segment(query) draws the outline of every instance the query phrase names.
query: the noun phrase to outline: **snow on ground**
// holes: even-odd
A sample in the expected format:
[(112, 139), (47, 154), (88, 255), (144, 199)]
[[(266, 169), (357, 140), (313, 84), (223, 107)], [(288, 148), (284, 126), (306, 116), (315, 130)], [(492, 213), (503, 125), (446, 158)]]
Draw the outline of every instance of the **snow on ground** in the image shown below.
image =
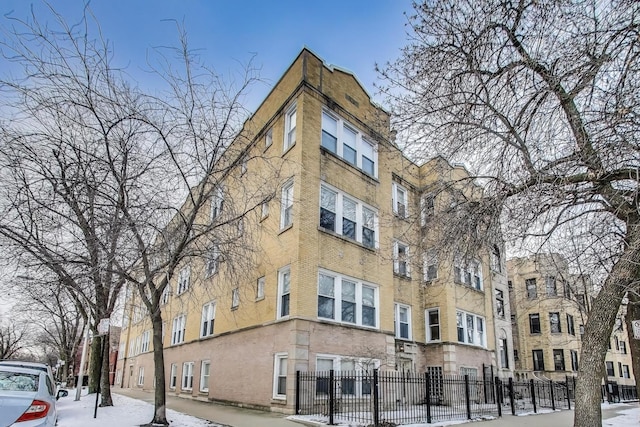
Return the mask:
[(632, 408), (630, 409), (622, 410), (620, 415), (609, 419), (603, 420), (602, 425), (604, 427), (612, 426), (613, 427), (625, 427), (632, 426), (636, 427), (640, 425), (640, 408)]
[[(98, 407), (97, 416), (94, 420), (95, 395), (83, 395), (79, 401), (75, 401), (75, 390), (69, 390), (69, 396), (61, 398), (57, 401), (58, 415), (58, 427), (132, 427), (148, 423), (152, 418), (154, 408), (151, 404), (124, 396), (112, 394), (114, 406), (110, 407)], [(167, 417), (170, 421), (170, 426), (181, 427), (210, 427), (219, 425), (195, 417), (167, 409)]]

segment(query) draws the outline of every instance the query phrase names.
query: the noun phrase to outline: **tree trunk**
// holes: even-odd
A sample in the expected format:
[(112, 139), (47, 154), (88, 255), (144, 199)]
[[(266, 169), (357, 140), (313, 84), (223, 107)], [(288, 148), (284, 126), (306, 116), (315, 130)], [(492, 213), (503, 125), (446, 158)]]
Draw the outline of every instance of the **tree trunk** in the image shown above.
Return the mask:
[(629, 292), (628, 297), (629, 301), (627, 307), (627, 312), (625, 317), (629, 340), (629, 348), (632, 360), (632, 370), (633, 370), (636, 387), (636, 394), (640, 396), (640, 339), (635, 339), (633, 331), (632, 322), (635, 320), (640, 320), (640, 297), (635, 293)]
[(151, 311), (153, 330), (153, 345), (154, 367), (156, 382), (154, 397), (154, 417), (150, 424), (160, 424), (167, 425), (169, 424), (166, 417), (166, 385), (163, 348), (162, 333), (162, 318), (160, 310), (158, 306), (156, 309)]
[[(100, 374), (101, 366), (101, 341), (98, 336), (96, 331), (93, 331), (94, 337), (91, 343), (90, 350), (89, 373), (88, 371), (89, 379), (89, 384), (88, 382), (89, 390), (89, 394), (96, 393), (98, 388), (98, 379)], [(81, 381), (82, 379), (78, 380)]]
[(111, 394), (109, 377), (110, 371), (109, 355), (110, 353), (110, 335), (108, 334), (101, 337), (101, 339), (104, 343), (102, 357), (102, 372), (100, 384), (101, 400), (100, 406), (113, 406)]
[(601, 375), (611, 334), (623, 296), (628, 289), (627, 285), (632, 284), (640, 271), (640, 227), (628, 225), (627, 246), (622, 256), (614, 266), (593, 303), (585, 329), (582, 345), (579, 370), (576, 388), (576, 399), (574, 427), (601, 427)]

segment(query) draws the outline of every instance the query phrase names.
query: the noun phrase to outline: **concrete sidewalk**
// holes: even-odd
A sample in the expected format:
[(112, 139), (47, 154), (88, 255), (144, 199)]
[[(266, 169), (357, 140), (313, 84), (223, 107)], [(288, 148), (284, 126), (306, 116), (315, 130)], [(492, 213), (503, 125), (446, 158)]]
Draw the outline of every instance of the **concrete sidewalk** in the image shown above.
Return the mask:
[[(284, 415), (263, 411), (234, 407), (210, 402), (205, 402), (168, 395), (167, 400), (167, 408), (230, 427), (299, 427), (303, 425), (286, 419)], [(483, 427), (538, 427), (542, 426), (549, 427), (573, 427), (574, 410), (563, 410), (553, 412), (527, 415), (523, 416), (513, 416), (509, 414), (505, 414), (500, 418), (494, 420), (474, 422), (472, 426), (486, 425)], [(153, 404), (153, 393), (134, 389), (113, 389), (112, 392), (148, 402)], [(603, 420), (616, 417), (621, 410), (638, 407), (638, 402), (608, 406), (604, 405), (602, 410)], [(316, 423), (304, 423), (308, 425), (319, 425)], [(443, 424), (432, 424), (436, 426)]]
[[(167, 395), (167, 407), (170, 409), (230, 427), (300, 427), (301, 424), (286, 420), (284, 415), (270, 412), (241, 408), (209, 402), (204, 402), (190, 399)], [(152, 392), (143, 391), (134, 389), (118, 388), (113, 388), (112, 393), (119, 394), (154, 404), (154, 396)]]

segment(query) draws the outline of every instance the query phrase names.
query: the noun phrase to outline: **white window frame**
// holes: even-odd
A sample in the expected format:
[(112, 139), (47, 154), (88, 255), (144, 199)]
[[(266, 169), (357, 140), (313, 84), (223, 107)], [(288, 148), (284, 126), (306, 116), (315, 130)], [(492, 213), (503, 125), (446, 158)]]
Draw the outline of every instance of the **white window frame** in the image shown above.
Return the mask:
[(281, 193), (281, 202), (280, 229), (285, 229), (293, 224), (293, 208), (294, 202), (293, 198), (294, 190), (294, 180), (289, 180), (282, 186)]
[[(379, 289), (376, 285), (334, 272), (324, 269), (319, 269), (317, 294), (318, 292), (318, 300), (321, 298), (330, 299), (330, 295), (321, 294), (321, 276), (333, 278), (333, 318), (320, 316), (320, 309), (319, 305), (317, 315), (318, 319), (335, 322), (348, 325), (355, 325), (367, 328), (378, 329), (379, 325), (380, 306), (379, 299)], [(350, 303), (355, 303), (355, 322), (346, 321), (342, 319), (343, 305), (343, 297), (342, 287), (344, 282), (355, 284), (355, 302), (350, 301)], [(367, 325), (363, 324), (363, 308), (364, 306), (374, 309), (374, 325)], [(373, 306), (365, 304), (364, 290), (368, 293), (373, 292)]]
[(186, 314), (180, 314), (173, 319), (172, 326), (172, 334), (171, 345), (176, 345), (184, 342), (185, 338), (186, 330)]
[(211, 277), (219, 271), (219, 266), (221, 255), (219, 245), (214, 245), (208, 252), (206, 259), (205, 277)]
[[(200, 374), (199, 389), (200, 392), (209, 392), (209, 383), (211, 363), (208, 359), (201, 362)], [(206, 371), (206, 376), (205, 374)]]
[(178, 277), (178, 281), (176, 293), (177, 295), (181, 295), (189, 289), (190, 285), (190, 266), (184, 266), (179, 272)]
[(150, 347), (150, 339), (151, 333), (150, 331), (146, 331), (142, 333), (140, 353), (141, 352), (142, 353), (148, 352)]
[[(410, 341), (412, 340), (412, 323), (411, 306), (404, 304), (398, 303), (394, 303), (394, 310), (395, 338), (398, 339)], [(407, 324), (407, 336), (402, 336), (402, 324)], [(406, 316), (406, 321), (402, 321), (402, 313), (404, 312)]]
[[(426, 342), (438, 342), (442, 340), (441, 322), (440, 317), (440, 313), (439, 306), (435, 308), (430, 308), (425, 310), (425, 316), (426, 338)], [(437, 315), (437, 323), (431, 323), (431, 319), (430, 314), (435, 312)], [(438, 338), (433, 339), (432, 328), (433, 327), (437, 328), (438, 332)]]
[[(378, 174), (378, 160), (377, 145), (372, 142), (356, 127), (346, 121), (337, 115), (325, 109), (322, 113), (322, 118), (327, 117), (331, 119), (336, 125), (335, 135), (324, 128), (325, 120), (321, 119), (321, 145), (322, 143), (322, 131), (336, 138), (336, 151), (324, 146), (323, 148), (339, 157), (345, 161), (369, 175), (377, 178)], [(351, 147), (355, 152), (355, 163), (351, 162), (345, 155), (345, 145)], [(367, 158), (373, 165), (373, 169), (370, 173), (366, 168), (364, 164), (364, 158)], [(347, 132), (354, 135), (354, 147), (347, 143)], [(366, 156), (368, 150), (372, 158)]]
[[(319, 212), (320, 216), (318, 220), (319, 227), (324, 230), (340, 235), (348, 239), (352, 238), (343, 233), (344, 218), (347, 213), (344, 208), (345, 202), (355, 204), (355, 221), (348, 219), (349, 220), (355, 222), (355, 238), (354, 240), (366, 247), (376, 250), (379, 246), (379, 225), (378, 210), (368, 205), (356, 198), (328, 184), (321, 182), (319, 206), (320, 206)], [(334, 223), (334, 230), (324, 227), (320, 222), (322, 219), (322, 208), (335, 214)], [(322, 195), (324, 191), (335, 196), (335, 202), (333, 207), (323, 205)], [(364, 228), (373, 231), (373, 245), (371, 246), (364, 242)], [(372, 215), (373, 224), (367, 224), (365, 220), (365, 216), (370, 214)]]
[[(355, 382), (354, 387), (355, 394), (349, 394), (348, 396), (352, 396), (357, 398), (364, 397), (373, 396), (373, 378), (362, 374), (372, 374), (374, 369), (379, 369), (381, 365), (381, 361), (376, 359), (357, 357), (352, 357), (330, 354), (319, 354), (316, 355), (316, 372), (327, 372), (319, 367), (320, 361), (330, 362), (333, 370), (337, 372), (341, 371), (362, 373), (358, 378), (354, 378)], [(363, 393), (363, 380), (369, 380), (370, 393)], [(346, 365), (353, 365), (353, 369), (341, 369)], [(317, 397), (325, 395), (324, 394), (316, 394)]]
[[(487, 324), (486, 319), (482, 316), (462, 310), (457, 309), (456, 312), (457, 336), (457, 342), (480, 347), (486, 348), (487, 344), (486, 330)], [(462, 315), (462, 323), (463, 339), (461, 342), (460, 339), (459, 332), (461, 328), (460, 325), (460, 315)], [(471, 325), (472, 329), (468, 327), (470, 318), (472, 320)]]
[[(287, 384), (286, 386), (287, 378), (287, 372), (281, 372), (283, 366), (281, 362), (284, 360), (284, 366), (288, 371), (288, 353), (276, 353), (274, 356), (273, 386), (273, 399), (286, 400), (287, 396), (286, 392)], [(285, 379), (285, 393), (283, 394), (279, 392), (279, 382), (282, 377), (286, 378)]]
[(392, 208), (395, 215), (401, 218), (408, 218), (409, 214), (409, 193), (407, 189), (401, 185), (393, 181), (392, 186)]
[(240, 301), (240, 297), (239, 288), (235, 287), (237, 288), (232, 289), (231, 302), (231, 309), (237, 309), (239, 306)]
[(265, 137), (265, 148), (267, 148), (271, 146), (273, 142), (273, 128), (271, 128), (266, 132)]
[(193, 388), (193, 374), (194, 362), (184, 362), (183, 365), (182, 375), (181, 390), (187, 391), (191, 391)]
[(295, 103), (288, 108), (285, 114), (285, 126), (284, 131), (283, 152), (285, 152), (295, 145), (296, 140), (297, 114), (297, 107)]
[(165, 305), (168, 303), (172, 290), (172, 289), (171, 285), (167, 283), (161, 295), (160, 302), (161, 305)]
[[(291, 308), (291, 299), (290, 295), (291, 289), (291, 270), (290, 266), (286, 266), (278, 270), (278, 275), (277, 314), (277, 319), (283, 318), (287, 318), (290, 314)], [(283, 313), (284, 300), (287, 296), (287, 312)]]
[[(426, 250), (423, 256), (423, 279), (425, 283), (433, 280), (438, 279), (438, 274), (439, 264), (438, 259), (437, 252), (434, 248)], [(435, 270), (435, 275), (430, 274)], [(432, 266), (434, 269), (432, 270)]]
[(170, 382), (169, 387), (171, 390), (176, 389), (177, 383), (177, 363), (172, 363), (170, 367), (170, 374), (169, 378)]
[(420, 199), (421, 221), (421, 226), (424, 227), (426, 226), (429, 218), (434, 215), (435, 211), (435, 197), (433, 193), (427, 193), (422, 195)]
[(221, 215), (223, 210), (224, 204), (224, 190), (220, 187), (216, 187), (212, 192), (211, 202), (210, 207), (210, 221), (212, 222)]
[(456, 257), (454, 264), (454, 281), (479, 291), (484, 291), (484, 283), (482, 271), (482, 266), (479, 260), (473, 259), (467, 264), (463, 264), (460, 259), (460, 257)]
[(490, 250), (490, 260), (491, 258), (490, 264), (491, 270), (495, 271), (496, 272), (502, 272), (502, 257), (501, 252), (498, 246), (497, 245), (493, 245), (493, 246)]
[(216, 309), (216, 301), (211, 301), (203, 305), (201, 317), (200, 332), (200, 338), (211, 336), (214, 334), (215, 317)]
[(265, 298), (265, 288), (266, 280), (265, 276), (263, 276), (257, 279), (256, 290), (256, 300), (261, 300)]
[(144, 367), (142, 366), (139, 367), (138, 377), (138, 381), (137, 385), (141, 387), (144, 385)]
[(268, 217), (269, 215), (269, 205), (268, 201), (263, 201), (261, 205), (261, 219), (264, 219)]
[[(411, 277), (411, 271), (410, 252), (409, 245), (405, 243), (395, 239), (393, 249), (393, 259), (394, 273), (401, 276), (409, 278)], [(400, 256), (401, 248), (404, 249), (404, 255)]]

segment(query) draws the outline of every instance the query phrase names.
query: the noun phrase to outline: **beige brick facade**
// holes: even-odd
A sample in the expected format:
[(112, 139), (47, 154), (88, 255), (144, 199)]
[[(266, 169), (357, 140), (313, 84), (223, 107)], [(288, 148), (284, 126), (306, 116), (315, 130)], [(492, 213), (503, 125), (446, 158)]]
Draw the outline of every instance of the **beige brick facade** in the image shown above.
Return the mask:
[[(466, 176), (465, 168), (451, 166), (437, 158), (420, 167), (409, 161), (393, 143), (389, 115), (376, 105), (351, 73), (327, 65), (311, 51), (303, 50), (244, 127), (253, 145), (246, 179), (258, 186), (277, 185), (276, 197), (268, 203), (268, 215), (247, 216), (244, 229), (256, 245), (255, 266), (232, 280), (222, 271), (205, 278), (204, 260), (191, 260), (190, 290), (178, 296), (175, 291), (163, 309), (167, 389), (171, 393), (291, 413), (294, 402), (295, 372), (320, 369), (319, 363), (331, 361), (338, 370), (342, 361), (356, 361), (356, 369), (438, 369), (444, 373), (482, 374), (483, 370), (504, 377), (512, 376), (513, 362), (506, 270), (498, 249), (497, 263), (490, 263), (490, 249), (477, 255), (477, 277), (466, 281), (461, 273), (454, 273), (454, 263), (444, 256), (437, 260), (437, 278), (426, 279), (423, 269), (424, 240), (433, 233), (421, 221), (421, 199), (432, 182)], [(154, 388), (151, 345), (142, 352), (136, 340), (152, 326), (141, 313), (130, 318), (122, 333), (119, 386)], [(323, 147), (323, 114), (336, 121), (340, 134), (335, 149)], [(201, 338), (203, 305), (215, 302), (214, 335)], [(293, 184), (292, 224), (283, 227), (283, 190)], [(185, 315), (185, 335), (179, 344), (172, 345), (174, 318)], [(295, 144), (284, 150), (291, 128), (292, 108), (295, 108)], [(273, 164), (279, 171), (277, 183), (260, 179)], [(193, 379), (183, 391), (183, 375), (193, 361)], [(206, 388), (200, 385), (203, 362), (210, 364)], [(504, 359), (497, 353), (502, 335), (507, 340)], [(498, 310), (496, 289), (505, 293), (505, 304)], [(264, 280), (264, 297), (256, 294), (259, 278)], [(176, 366), (176, 388), (171, 387), (172, 363)], [(237, 307), (232, 307), (232, 291), (238, 289)], [(286, 382), (278, 376), (286, 363)], [(282, 293), (288, 276), (290, 294)], [(272, 145), (265, 146), (266, 135), (272, 135)], [(129, 308), (135, 306), (135, 296), (129, 297)], [(172, 278), (172, 289), (177, 289), (177, 277)], [(321, 212), (323, 202), (333, 207)], [(435, 209), (446, 202), (436, 199)], [(286, 394), (277, 386), (286, 384)], [(140, 381), (140, 367), (146, 373)]]

